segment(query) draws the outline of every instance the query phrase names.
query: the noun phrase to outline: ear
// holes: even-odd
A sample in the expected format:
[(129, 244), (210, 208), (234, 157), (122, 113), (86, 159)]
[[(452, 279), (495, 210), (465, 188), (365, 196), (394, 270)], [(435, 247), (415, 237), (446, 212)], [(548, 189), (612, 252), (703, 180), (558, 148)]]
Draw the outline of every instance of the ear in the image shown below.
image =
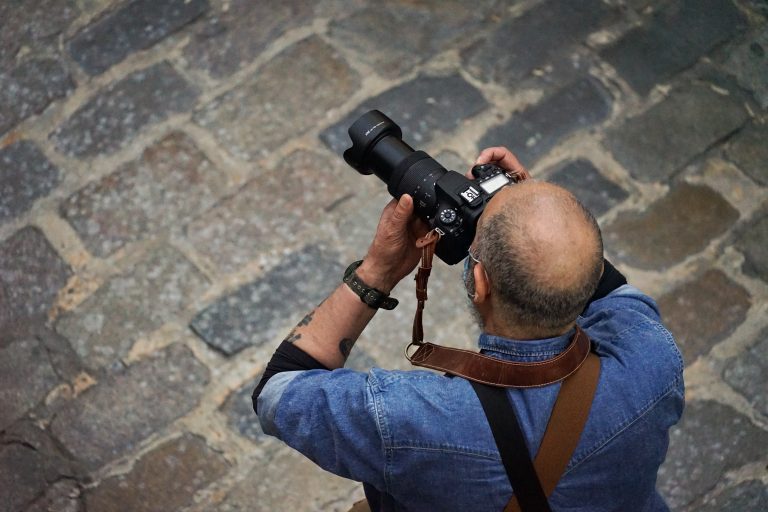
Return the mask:
[(490, 299), (490, 289), (491, 291), (490, 283), (482, 262), (478, 262), (473, 269), (473, 273), (475, 284), (475, 294), (473, 298), (474, 302), (479, 304), (485, 302)]

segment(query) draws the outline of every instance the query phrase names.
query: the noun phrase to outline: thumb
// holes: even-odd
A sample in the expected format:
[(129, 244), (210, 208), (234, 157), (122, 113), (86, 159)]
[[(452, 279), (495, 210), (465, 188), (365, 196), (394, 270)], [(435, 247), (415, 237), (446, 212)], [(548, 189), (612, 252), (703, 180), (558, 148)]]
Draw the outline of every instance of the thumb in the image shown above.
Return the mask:
[(406, 194), (402, 194), (393, 213), (392, 218), (394, 223), (405, 226), (409, 220), (413, 212), (413, 201), (410, 195)]

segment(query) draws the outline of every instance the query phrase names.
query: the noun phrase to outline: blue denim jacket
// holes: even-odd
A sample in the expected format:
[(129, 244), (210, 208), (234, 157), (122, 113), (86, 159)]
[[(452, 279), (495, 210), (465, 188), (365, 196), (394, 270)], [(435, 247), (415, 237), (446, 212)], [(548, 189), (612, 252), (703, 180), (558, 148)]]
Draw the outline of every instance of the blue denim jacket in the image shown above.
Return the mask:
[[(317, 370), (279, 373), (270, 379), (258, 399), (259, 418), (264, 432), (276, 436), (333, 474), (363, 482), (372, 510), (403, 511), (502, 511), (513, 493), (479, 401), (466, 380), (425, 371), (390, 371), (374, 368), (365, 373), (342, 369), (333, 371)], [(591, 305), (577, 323), (587, 332), (601, 361), (601, 373), (590, 415), (572, 459), (550, 499), (552, 510), (585, 511), (657, 511), (669, 510), (655, 488), (657, 471), (667, 453), (669, 428), (680, 419), (684, 398), (682, 358), (669, 332), (662, 326), (655, 301), (627, 284)], [(546, 387), (508, 390), (532, 456), (536, 454), (560, 385), (555, 384)], [(478, 343), (483, 353), (506, 360), (535, 361), (553, 357), (565, 348), (572, 333), (555, 338), (521, 342), (482, 334)]]

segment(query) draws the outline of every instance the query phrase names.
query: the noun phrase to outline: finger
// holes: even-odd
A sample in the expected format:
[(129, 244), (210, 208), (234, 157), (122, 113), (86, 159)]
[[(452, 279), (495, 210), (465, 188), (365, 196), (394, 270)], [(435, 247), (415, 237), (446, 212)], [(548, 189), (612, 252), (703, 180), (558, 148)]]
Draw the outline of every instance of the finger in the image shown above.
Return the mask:
[(405, 226), (408, 222), (413, 212), (413, 201), (410, 195), (406, 194), (402, 194), (394, 210), (392, 218), (394, 223), (401, 226)]
[(476, 160), (475, 165), (478, 165), (490, 163), (495, 163), (501, 161), (509, 151), (509, 150), (504, 147), (490, 147), (483, 150), (480, 154)]

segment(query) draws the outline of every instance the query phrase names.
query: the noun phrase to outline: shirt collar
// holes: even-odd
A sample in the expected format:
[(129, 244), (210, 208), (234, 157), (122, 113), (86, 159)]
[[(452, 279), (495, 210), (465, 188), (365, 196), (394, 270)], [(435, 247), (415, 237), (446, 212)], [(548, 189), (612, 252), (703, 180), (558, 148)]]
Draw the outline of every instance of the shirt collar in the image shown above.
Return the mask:
[(481, 333), (478, 340), (479, 347), (483, 353), (492, 354), (497, 354), (505, 359), (530, 361), (547, 359), (555, 356), (562, 352), (568, 345), (576, 329), (571, 329), (566, 334), (551, 338), (532, 340), (519, 340), (506, 338), (485, 333)]

